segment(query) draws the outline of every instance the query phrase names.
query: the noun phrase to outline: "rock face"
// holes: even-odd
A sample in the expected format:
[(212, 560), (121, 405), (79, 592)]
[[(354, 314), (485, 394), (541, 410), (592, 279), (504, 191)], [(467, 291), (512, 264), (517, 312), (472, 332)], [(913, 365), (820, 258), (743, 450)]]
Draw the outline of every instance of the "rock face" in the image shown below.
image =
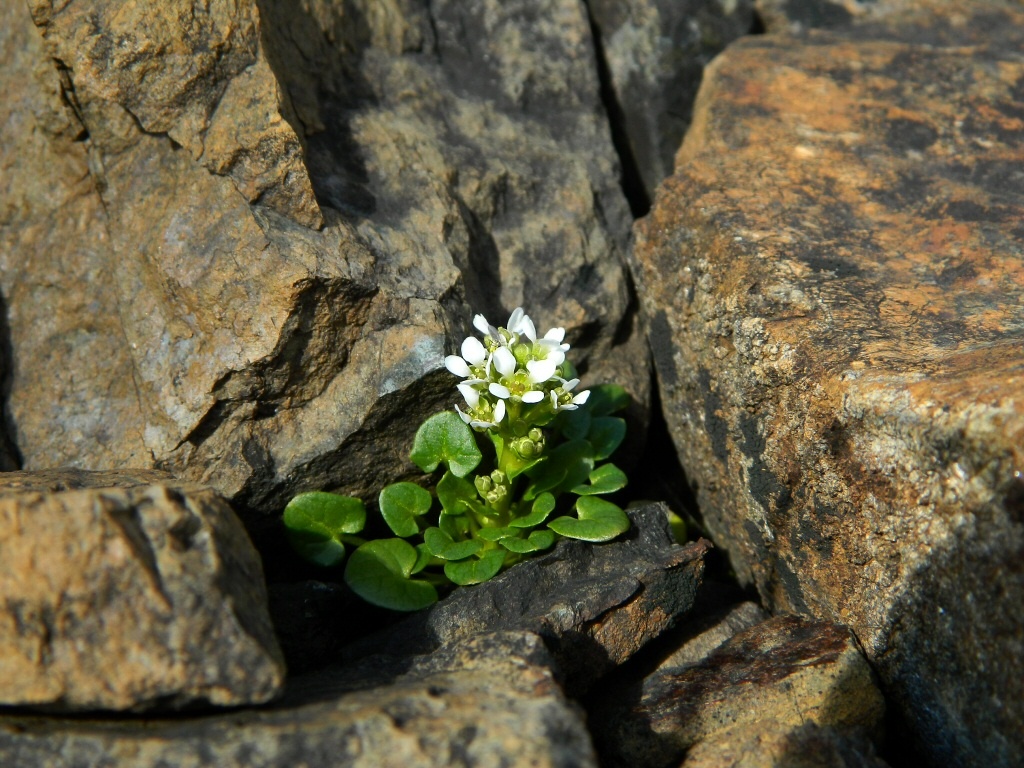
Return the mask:
[(478, 633), (508, 630), (531, 631), (543, 637), (554, 655), (565, 686), (571, 694), (579, 694), (610, 669), (626, 661), (651, 640), (670, 627), (691, 609), (703, 574), (703, 557), (710, 545), (704, 540), (679, 546), (672, 540), (663, 506), (654, 504), (629, 511), (632, 528), (618, 540), (597, 546), (569, 539), (561, 541), (551, 553), (522, 563), (489, 582), (457, 590), (440, 603), (397, 626), (351, 646), (345, 653), (351, 659), (371, 653), (426, 653), (443, 644), (457, 643)]
[(614, 117), (624, 134), (618, 150), (629, 154), (639, 177), (634, 194), (641, 193), (649, 204), (657, 185), (672, 173), (674, 155), (683, 140), (704, 68), (727, 44), (749, 32), (753, 24), (753, 5), (751, 0), (728, 2), (708, 0), (589, 0), (587, 5), (600, 36), (602, 54), (607, 67), (608, 85), (618, 109)]
[(867, 663), (849, 632), (842, 627), (790, 617), (777, 617), (740, 632), (699, 663), (683, 667), (663, 666), (639, 683), (609, 696), (607, 705), (596, 717), (595, 736), (605, 748), (601, 753), (612, 765), (657, 767), (673, 764), (697, 744), (708, 757), (694, 760), (694, 764), (711, 764), (710, 755), (727, 747), (741, 753), (752, 734), (761, 733), (763, 741), (785, 741), (784, 737), (815, 726), (847, 732), (851, 738), (876, 736), (880, 728), (885, 705)]
[(648, 398), (647, 352), (632, 312), (622, 256), (630, 222), (600, 96), (588, 18), (577, 1), (344, 3), (226, 2), (53, 3), (37, 0), (28, 15), (17, 3), (4, 6), (0, 50), (7, 76), (1, 86), (0, 290), (6, 302), (13, 367), (8, 404), (17, 448), (26, 468), (153, 466), (214, 485), (244, 508), (276, 514), (295, 491), (327, 487), (369, 497), (405, 472), (411, 436), (422, 417), (455, 401), (453, 382), (441, 365), (477, 310), (497, 316), (520, 304), (542, 325), (564, 325), (582, 353), (574, 359), (592, 380), (619, 381), (634, 393), (641, 418)]
[(235, 705), (265, 702), (283, 690), (284, 662), (270, 626), (261, 563), (238, 518), (215, 492), (200, 487), (173, 483), (145, 484), (146, 473), (100, 473), (92, 479), (85, 473), (13, 473), (0, 476), (0, 704), (39, 707), (52, 711), (139, 710), (202, 703)]
[[(379, 659), (376, 668), (317, 678), (317, 686), (294, 691), (289, 702), (269, 709), (173, 722), (148, 721), (144, 726), (113, 722), (67, 721), (20, 717), (0, 717), (0, 761), (5, 765), (45, 765), (51, 768), (96, 768), (120, 764), (143, 768), (172, 765), (199, 768), (285, 768), (334, 765), (373, 768), (424, 768), (440, 766), (534, 766), (538, 768), (592, 768), (597, 763), (580, 712), (566, 701), (548, 668), (551, 661), (539, 637), (526, 633), (503, 633), (481, 636), (402, 665)], [(352, 690), (377, 682), (372, 690)]]
[(879, 26), (744, 40), (709, 67), (691, 130), (652, 212), (636, 229), (635, 272), (647, 317), (666, 417), (711, 533), (727, 549), (740, 580), (755, 584), (771, 607), (840, 621), (853, 629), (932, 761), (942, 765), (1013, 765), (1024, 747), (1024, 621), (1014, 607), (1024, 602), (1024, 411), (1024, 275), (1024, 151), (1024, 66), (1020, 59), (1021, 6), (968, 3), (935, 20), (931, 43), (945, 40), (953, 23), (976, 33), (977, 43), (960, 49), (920, 43), (921, 26)]

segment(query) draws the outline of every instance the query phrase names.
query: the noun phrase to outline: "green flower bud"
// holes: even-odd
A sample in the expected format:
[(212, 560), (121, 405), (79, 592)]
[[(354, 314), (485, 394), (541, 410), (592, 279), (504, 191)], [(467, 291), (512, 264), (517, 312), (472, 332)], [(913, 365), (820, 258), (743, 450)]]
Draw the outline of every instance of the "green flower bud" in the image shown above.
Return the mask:
[(493, 483), (489, 476), (477, 476), (474, 481), (475, 486), (479, 494), (483, 497), (493, 489)]
[(490, 475), (491, 481), (497, 486), (506, 486), (508, 483), (508, 479), (505, 473), (500, 470), (494, 470)]

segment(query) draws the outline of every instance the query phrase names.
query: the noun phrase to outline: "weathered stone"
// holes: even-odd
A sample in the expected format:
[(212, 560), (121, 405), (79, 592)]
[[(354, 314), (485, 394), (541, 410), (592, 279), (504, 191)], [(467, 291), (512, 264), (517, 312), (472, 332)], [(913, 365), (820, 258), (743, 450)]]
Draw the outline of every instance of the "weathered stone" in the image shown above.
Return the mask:
[(692, 109), (704, 68), (727, 44), (749, 32), (753, 24), (753, 3), (749, 0), (722, 2), (714, 0), (589, 0), (587, 6), (600, 35), (601, 48), (618, 114), (613, 115), (623, 131), (629, 153), (639, 175), (643, 194), (648, 202), (653, 198), (657, 185), (672, 172), (674, 158), (690, 121)]
[(762, 608), (754, 602), (747, 601), (735, 605), (726, 607), (709, 615), (694, 617), (683, 625), (688, 632), (684, 638), (680, 638), (678, 645), (658, 666), (660, 672), (677, 672), (701, 662), (715, 650), (739, 632), (762, 622), (768, 617)]
[(592, 714), (592, 728), (603, 758), (611, 765), (634, 766), (663, 766), (679, 760), (687, 750), (726, 729), (737, 728), (793, 731), (809, 723), (839, 727), (852, 733), (877, 736), (885, 706), (865, 657), (846, 628), (792, 617), (777, 617), (740, 632), (699, 664), (675, 671), (671, 668), (660, 668), (639, 683), (605, 694), (605, 705)]
[(809, 722), (796, 726), (790, 724), (782, 726), (768, 720), (755, 725), (741, 724), (717, 732), (688, 751), (681, 768), (887, 768), (887, 763), (877, 756), (873, 742), (865, 737)]
[(372, 498), (383, 485), (413, 471), (406, 455), (421, 418), (455, 401), (452, 378), (441, 365), (477, 310), (493, 316), (523, 304), (540, 324), (564, 325), (581, 353), (573, 358), (592, 380), (618, 380), (634, 394), (641, 424), (649, 389), (646, 349), (632, 311), (622, 257), (630, 222), (602, 107), (588, 20), (579, 2), (279, 3), (104, 2), (46, 3), (32, 3), (46, 51), (17, 4), (4, 5), (1, 164), (0, 287), (9, 307), (14, 370), (9, 402), (16, 440), (26, 468), (155, 466), (215, 486), (247, 510), (277, 514), (294, 492), (326, 487)]
[(580, 712), (564, 698), (549, 668), (551, 661), (539, 637), (525, 633), (502, 633), (470, 639), (426, 657), (402, 662), (379, 660), (375, 668), (318, 674), (308, 681), (296, 681), (287, 700), (273, 707), (219, 716), (172, 721), (123, 722), (0, 717), (0, 763), (7, 765), (45, 765), (49, 768), (105, 768), (116, 765), (150, 768), (170, 765), (194, 768), (294, 768), (298, 766), (347, 766), (371, 768), (435, 768), (439, 766), (535, 766), (539, 768), (589, 768), (597, 763)]
[[(1024, 749), (1024, 620), (1014, 607), (1024, 603), (1024, 480), (1023, 354), (1024, 168), (1024, 63), (1003, 42), (958, 48), (879, 41), (814, 30), (803, 38), (765, 36), (740, 42), (708, 69), (694, 123), (651, 216), (637, 228), (636, 274), (646, 313), (668, 422), (711, 534), (725, 547), (742, 582), (756, 584), (769, 606), (841, 621), (853, 629), (932, 762), (944, 765), (1012, 765)], [(977, 15), (989, 5), (967, 3), (964, 13)], [(1010, 23), (1002, 39), (1024, 28)]]
[(536, 632), (548, 642), (570, 694), (580, 694), (614, 666), (620, 665), (691, 609), (703, 572), (703, 556), (710, 546), (704, 539), (681, 547), (672, 540), (663, 506), (654, 504), (629, 511), (632, 528), (619, 539), (599, 545), (563, 539), (551, 553), (519, 564), (494, 579), (472, 587), (458, 589), (440, 603), (379, 634), (373, 635), (345, 649), (349, 659), (379, 652), (395, 654), (428, 652), (442, 644), (457, 642), (484, 631), (521, 630)]
[(90, 479), (85, 473), (9, 473), (0, 477), (0, 703), (62, 711), (148, 709), (202, 703), (233, 705), (265, 702), (282, 691), (284, 663), (269, 621), (261, 563), (237, 517), (217, 494), (202, 487), (167, 482), (157, 485), (140, 484), (148, 472), (125, 473), (124, 487), (108, 487), (121, 479), (110, 471)]

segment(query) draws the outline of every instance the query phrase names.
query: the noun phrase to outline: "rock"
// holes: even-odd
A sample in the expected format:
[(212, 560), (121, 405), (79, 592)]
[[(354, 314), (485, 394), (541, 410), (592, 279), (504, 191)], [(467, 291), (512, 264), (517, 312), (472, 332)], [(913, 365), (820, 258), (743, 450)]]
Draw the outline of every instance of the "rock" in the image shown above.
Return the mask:
[(136, 768), (176, 765), (203, 768), (291, 768), (298, 765), (409, 768), (433, 766), (538, 766), (542, 768), (589, 768), (597, 763), (579, 710), (565, 699), (548, 666), (552, 662), (539, 637), (525, 633), (501, 633), (476, 637), (426, 657), (400, 663), (380, 660), (376, 669), (316, 675), (310, 687), (297, 680), (287, 701), (269, 708), (185, 720), (134, 722), (66, 720), (0, 716), (0, 764), (87, 768), (129, 763)]
[(753, 25), (753, 3), (749, 0), (722, 2), (715, 0), (627, 0), (589, 0), (587, 6), (600, 36), (601, 50), (617, 112), (612, 119), (620, 122), (626, 145), (618, 150), (626, 150), (635, 164), (639, 178), (635, 194), (642, 193), (645, 213), (659, 183), (672, 173), (674, 158), (690, 121), (692, 108), (705, 66), (732, 41), (748, 33)]
[(686, 756), (681, 768), (886, 768), (887, 763), (877, 756), (873, 742), (861, 736), (851, 735), (833, 727), (824, 727), (811, 722), (796, 726), (780, 726), (773, 722), (766, 722), (753, 727), (748, 724), (733, 726), (717, 733), (693, 747)]
[(261, 563), (238, 519), (216, 492), (197, 486), (167, 482), (145, 485), (146, 471), (124, 473), (124, 487), (117, 487), (118, 473), (106, 472), (89, 479), (87, 473), (7, 473), (0, 480), (0, 704), (68, 712), (178, 708), (192, 704), (239, 705), (265, 702), (281, 692), (285, 671), (269, 619)]
[[(1006, 27), (983, 46), (948, 48), (895, 40), (897, 28), (883, 40), (864, 39), (865, 30), (753, 38), (732, 46), (707, 71), (692, 129), (651, 215), (636, 228), (635, 271), (648, 323), (667, 420), (711, 535), (726, 548), (741, 582), (756, 585), (768, 607), (840, 621), (852, 628), (928, 757), (934, 764), (1011, 766), (1024, 749), (1024, 620), (1014, 607), (1024, 602), (1024, 480), (1024, 430), (1022, 361), (1024, 218), (1021, 27), (1004, 5), (959, 4), (968, 18), (990, 10)], [(1001, 47), (1014, 34), (1017, 47)]]
[(441, 365), (480, 310), (495, 319), (520, 304), (542, 325), (565, 325), (580, 354), (573, 358), (591, 381), (619, 381), (633, 393), (642, 425), (650, 387), (646, 347), (630, 303), (629, 281), (621, 261), (631, 224), (601, 103), (589, 22), (576, 0), (474, 3), (432, 2), (314, 4), (222, 2), (54, 3), (32, 0), (36, 32), (22, 9), (3, 8), (0, 167), (4, 167), (0, 227), (0, 290), (8, 303), (14, 372), (8, 405), (25, 468), (153, 466), (215, 487), (235, 502), (255, 534), (276, 536), (280, 509), (299, 490), (334, 489), (370, 498), (386, 483), (414, 473), (406, 455), (421, 418), (456, 401), (452, 378)]
[(811, 723), (867, 736), (878, 736), (885, 702), (873, 681), (873, 674), (851, 634), (840, 626), (790, 617), (777, 617), (740, 632), (699, 664), (677, 670), (662, 668), (626, 689), (606, 692), (604, 707), (592, 713), (592, 729), (603, 759), (610, 765), (662, 767), (680, 759), (686, 751), (732, 727), (734, 733), (752, 733), (758, 730), (792, 732)]
[(442, 644), (455, 643), (482, 632), (517, 630), (535, 632), (545, 639), (554, 656), (569, 694), (581, 694), (605, 673), (628, 659), (692, 608), (703, 570), (703, 557), (710, 545), (703, 540), (680, 546), (671, 538), (663, 506), (653, 504), (629, 511), (632, 528), (620, 538), (600, 546), (564, 538), (549, 554), (520, 563), (489, 582), (456, 590), (441, 602), (389, 629), (351, 645), (344, 653), (350, 659), (381, 652), (393, 655), (428, 652)]
[(767, 614), (755, 603), (750, 600), (734, 605), (725, 607), (709, 615), (693, 618), (681, 626), (687, 630), (687, 634), (678, 644), (674, 651), (661, 662), (657, 668), (660, 672), (677, 672), (701, 662), (715, 650), (739, 632), (767, 620)]

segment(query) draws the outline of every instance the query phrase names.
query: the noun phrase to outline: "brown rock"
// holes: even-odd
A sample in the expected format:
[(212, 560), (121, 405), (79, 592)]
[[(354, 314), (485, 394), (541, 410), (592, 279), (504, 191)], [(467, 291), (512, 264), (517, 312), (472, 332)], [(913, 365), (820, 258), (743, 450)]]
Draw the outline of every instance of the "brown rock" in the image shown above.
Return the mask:
[(377, 668), (317, 675), (306, 684), (297, 680), (287, 701), (273, 707), (218, 716), (172, 721), (126, 722), (0, 717), (0, 761), (5, 765), (45, 765), (51, 768), (96, 768), (117, 764), (145, 768), (173, 765), (200, 768), (283, 768), (342, 765), (357, 768), (425, 768), (437, 766), (495, 766), (550, 768), (592, 768), (597, 762), (580, 712), (566, 700), (548, 667), (551, 661), (540, 638), (526, 633), (499, 633), (475, 638), (426, 657), (403, 661), (378, 661)]
[(126, 473), (124, 487), (108, 487), (121, 479), (109, 472), (90, 479), (79, 472), (63, 478), (57, 472), (4, 474), (0, 495), (0, 697), (3, 705), (31, 706), (57, 711), (178, 707), (197, 702), (234, 705), (264, 702), (281, 692), (284, 673), (282, 658), (270, 624), (260, 561), (237, 518), (218, 494), (200, 487), (166, 482), (155, 485), (139, 484), (147, 472)]
[(520, 303), (543, 325), (565, 325), (589, 379), (619, 381), (634, 393), (641, 422), (649, 395), (647, 352), (630, 304), (628, 280), (621, 262), (630, 222), (600, 100), (589, 24), (579, 3), (456, 3), (330, 4), (158, 2), (53, 4), (40, 0), (31, 6), (46, 48), (21, 8), (4, 6), (0, 54), (7, 74), (0, 86), (0, 184), (0, 288), (8, 304), (14, 369), (9, 401), (16, 442), (26, 468), (151, 466), (214, 485), (244, 508), (277, 516), (291, 494), (324, 487), (373, 497), (382, 485), (412, 471), (405, 457), (420, 419), (457, 399), (442, 362), (478, 310), (497, 317)]
[[(693, 127), (651, 216), (637, 228), (636, 274), (650, 327), (667, 420), (711, 533), (727, 548), (737, 573), (774, 607), (839, 620), (853, 629), (933, 761), (945, 765), (1012, 765), (1024, 748), (1024, 624), (1014, 607), (1024, 602), (1024, 524), (1021, 513), (1024, 432), (1022, 363), (1024, 230), (1022, 87), (1024, 67), (1015, 52), (993, 45), (956, 49), (813, 32), (803, 39), (763, 37), (742, 42), (720, 57), (707, 73)], [(988, 5), (967, 4), (977, 14)]]
[(610, 694), (594, 719), (594, 732), (605, 758), (614, 766), (663, 766), (681, 758), (686, 751), (728, 729), (795, 731), (808, 723), (837, 727), (854, 734), (878, 735), (885, 706), (867, 663), (849, 632), (842, 627), (790, 617), (776, 617), (739, 633), (700, 663), (680, 670), (660, 668), (640, 683)]
[(719, 647), (741, 631), (767, 620), (767, 614), (754, 602), (746, 601), (705, 616), (691, 617), (682, 625), (687, 631), (687, 635), (680, 639), (675, 650), (659, 663), (657, 669), (662, 672), (678, 672), (688, 667), (700, 663)]

